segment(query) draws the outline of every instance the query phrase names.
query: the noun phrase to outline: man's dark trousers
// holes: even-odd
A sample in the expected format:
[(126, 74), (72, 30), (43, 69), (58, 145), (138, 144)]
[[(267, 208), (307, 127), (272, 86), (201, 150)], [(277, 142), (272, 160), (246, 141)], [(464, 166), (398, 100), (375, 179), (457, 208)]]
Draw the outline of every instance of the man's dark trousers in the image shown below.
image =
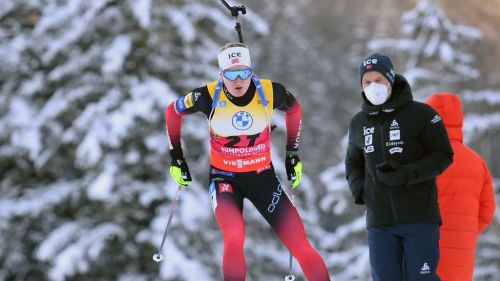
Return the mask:
[(436, 275), (436, 270), (439, 259), (439, 224), (420, 223), (418, 224), (400, 224), (378, 227), (372, 227), (368, 229), (368, 238), (372, 276), (374, 281), (440, 281), (440, 278)]

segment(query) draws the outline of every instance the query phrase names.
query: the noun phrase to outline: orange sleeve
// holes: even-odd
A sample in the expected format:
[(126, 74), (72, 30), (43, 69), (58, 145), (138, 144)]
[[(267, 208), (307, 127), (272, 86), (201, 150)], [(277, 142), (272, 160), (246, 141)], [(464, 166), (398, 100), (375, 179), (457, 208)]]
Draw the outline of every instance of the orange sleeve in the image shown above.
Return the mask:
[(495, 194), (491, 175), (486, 163), (483, 162), (483, 166), (485, 171), (485, 176), (484, 183), (482, 187), (480, 195), (479, 217), (478, 234), (482, 233), (492, 221), (493, 219), (496, 207), (495, 198)]

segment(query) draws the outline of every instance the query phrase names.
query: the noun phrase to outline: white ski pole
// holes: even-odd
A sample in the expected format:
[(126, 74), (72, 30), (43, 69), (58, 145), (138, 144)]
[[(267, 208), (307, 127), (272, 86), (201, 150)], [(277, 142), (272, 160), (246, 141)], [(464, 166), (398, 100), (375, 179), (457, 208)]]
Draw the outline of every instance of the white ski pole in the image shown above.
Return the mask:
[(176, 209), (182, 187), (182, 186), (179, 185), (176, 193), (174, 201), (171, 206), (168, 220), (164, 233), (160, 248), (159, 248), (158, 252), (153, 255), (153, 260), (158, 263), (162, 261), (163, 260), (163, 256), (161, 253), (168, 233), (168, 229), (171, 222)]
[[(289, 274), (285, 276), (285, 281), (294, 281), (295, 279), (295, 277), (292, 272), (293, 257), (291, 252), (289, 250)], [(295, 206), (294, 203), (294, 194), (293, 187), (291, 187), (290, 191), (291, 197), (290, 195), (291, 199), (292, 205)]]

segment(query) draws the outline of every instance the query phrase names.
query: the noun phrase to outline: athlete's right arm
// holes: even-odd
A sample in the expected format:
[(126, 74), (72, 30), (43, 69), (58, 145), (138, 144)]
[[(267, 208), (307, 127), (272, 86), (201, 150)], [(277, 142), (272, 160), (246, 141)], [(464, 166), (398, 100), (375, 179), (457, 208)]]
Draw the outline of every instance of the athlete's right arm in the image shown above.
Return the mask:
[(166, 130), (170, 141), (170, 150), (171, 162), (170, 173), (172, 177), (179, 185), (188, 186), (192, 180), (188, 166), (184, 158), (181, 143), (181, 138), (182, 116), (190, 114), (199, 111), (203, 112), (208, 116), (210, 111), (211, 99), (206, 86), (194, 90), (186, 95), (179, 98), (168, 106), (165, 113)]

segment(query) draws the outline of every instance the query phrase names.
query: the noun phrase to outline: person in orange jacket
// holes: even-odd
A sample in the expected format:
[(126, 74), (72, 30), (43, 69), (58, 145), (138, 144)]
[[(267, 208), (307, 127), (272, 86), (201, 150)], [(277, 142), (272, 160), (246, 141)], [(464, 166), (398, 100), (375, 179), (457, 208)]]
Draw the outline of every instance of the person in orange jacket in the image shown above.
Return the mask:
[(449, 93), (438, 93), (433, 95), (425, 101), (439, 113), (444, 123), (454, 151), (454, 161), (442, 174), (437, 177), (438, 193), (438, 200), (442, 218), (442, 224), (440, 228), (440, 260), (438, 265), (437, 272), (442, 281), (468, 281), (472, 280), (474, 265), (474, 260), (477, 238), (487, 227), (492, 221), (496, 206), (491, 174), (484, 159), (471, 149), (463, 144), (463, 112), (459, 97)]

